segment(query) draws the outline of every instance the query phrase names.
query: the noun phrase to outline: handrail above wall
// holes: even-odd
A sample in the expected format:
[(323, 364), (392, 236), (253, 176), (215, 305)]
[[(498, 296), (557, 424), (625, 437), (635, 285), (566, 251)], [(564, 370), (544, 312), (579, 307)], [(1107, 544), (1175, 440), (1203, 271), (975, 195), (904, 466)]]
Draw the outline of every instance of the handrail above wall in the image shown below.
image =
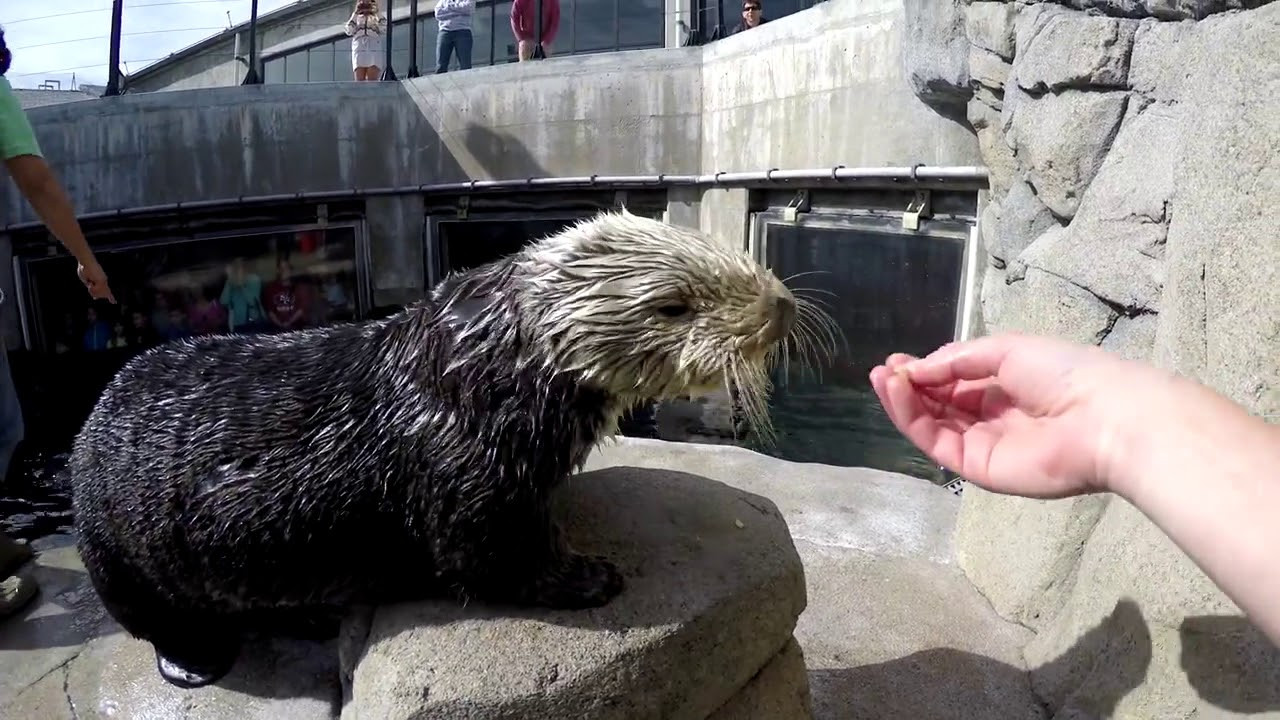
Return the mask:
[[(297, 201), (315, 201), (414, 194), (446, 194), (495, 192), (516, 190), (599, 189), (646, 187), (735, 187), (805, 182), (864, 183), (898, 185), (938, 184), (971, 186), (975, 189), (985, 189), (988, 182), (988, 168), (981, 166), (929, 166), (848, 168), (839, 164), (830, 168), (816, 169), (771, 170), (748, 172), (720, 172), (702, 175), (664, 175), (540, 177), (506, 180), (482, 180), (376, 188), (274, 194), (171, 203), (81, 214), (77, 220), (87, 221), (180, 210)], [(4, 232), (19, 231), (42, 227), (41, 221), (5, 224)]]

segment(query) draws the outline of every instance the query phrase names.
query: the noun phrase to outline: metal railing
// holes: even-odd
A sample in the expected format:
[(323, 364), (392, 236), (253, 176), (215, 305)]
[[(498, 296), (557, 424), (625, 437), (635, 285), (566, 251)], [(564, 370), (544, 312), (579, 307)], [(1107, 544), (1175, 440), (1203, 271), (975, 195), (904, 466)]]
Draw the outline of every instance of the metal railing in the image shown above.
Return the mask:
[[(684, 37), (679, 44), (685, 46), (708, 44), (733, 33), (739, 21), (737, 5), (725, 6), (731, 0), (693, 0), (686, 20), (676, 21)], [(102, 96), (115, 96), (127, 91), (128, 76), (122, 70), (121, 53), (122, 29), (126, 0), (112, 0), (107, 79)], [(260, 54), (261, 46), (259, 35), (259, 0), (251, 0), (249, 20), (241, 25), (247, 34), (247, 57), (239, 60), (247, 65), (241, 85), (257, 85), (265, 82)], [(419, 10), (419, 0), (408, 0), (409, 56), (406, 77), (419, 78), (419, 21), (424, 19)], [(544, 0), (533, 0), (535, 19), (533, 33), (534, 47), (529, 59), (540, 60), (546, 57), (543, 45)], [(824, 0), (770, 0), (779, 11), (771, 14), (765, 9), (766, 18), (772, 19), (808, 8)], [(393, 33), (389, 30), (383, 37), (384, 60), (380, 80), (395, 81), (399, 79), (393, 65)], [(386, 17), (391, 21), (396, 0), (385, 0)]]
[[(620, 189), (632, 188), (785, 186), (789, 183), (820, 184), (864, 183), (881, 187), (930, 185), (978, 189), (987, 187), (989, 173), (985, 166), (931, 166), (919, 165), (851, 168), (843, 166), (813, 169), (773, 169), (749, 172), (721, 172), (699, 175), (663, 175), (534, 177), (508, 180), (475, 180), (445, 183), (272, 194), (169, 203), (78, 214), (79, 221), (107, 219), (149, 213), (295, 201), (325, 201), (352, 198), (382, 197), (413, 194), (436, 195), (517, 191), (525, 190)], [(35, 221), (5, 224), (0, 230), (11, 232), (43, 227), (43, 222)]]
[[(109, 43), (108, 77), (103, 96), (117, 96), (124, 91), (121, 69), (121, 53), (122, 29), (125, 0), (113, 0)], [(258, 0), (251, 0), (250, 17), (247, 24), (248, 44), (247, 70), (241, 85), (254, 85), (264, 83), (258, 55)], [(415, 78), (420, 76), (418, 64), (418, 24), (420, 17), (418, 0), (409, 0), (409, 68), (406, 77)], [(535, 6), (534, 50), (530, 59), (544, 59), (543, 40), (543, 14), (544, 0), (534, 0)], [(380, 79), (384, 81), (398, 81), (393, 65), (393, 34), (389, 29), (383, 38), (384, 44), (384, 66)], [(387, 0), (386, 13), (390, 29), (394, 0)]]

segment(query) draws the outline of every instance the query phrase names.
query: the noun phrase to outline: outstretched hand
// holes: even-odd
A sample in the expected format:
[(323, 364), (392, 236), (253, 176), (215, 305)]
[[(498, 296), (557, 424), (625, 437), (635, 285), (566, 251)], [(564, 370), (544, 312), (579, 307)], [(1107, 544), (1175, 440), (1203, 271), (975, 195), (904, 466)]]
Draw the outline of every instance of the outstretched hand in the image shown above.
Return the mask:
[(114, 304), (116, 300), (109, 286), (105, 272), (95, 260), (88, 264), (80, 263), (77, 268), (77, 276), (94, 299), (105, 299)]
[(1010, 334), (950, 344), (921, 359), (895, 353), (869, 374), (873, 386), (895, 427), (935, 461), (973, 483), (994, 492), (1041, 498), (1056, 498), (1108, 490), (1120, 464), (1123, 444), (1117, 438), (1127, 425), (1139, 421), (1143, 389), (1159, 378), (1159, 372), (1125, 361), (1102, 350), (1047, 338)]

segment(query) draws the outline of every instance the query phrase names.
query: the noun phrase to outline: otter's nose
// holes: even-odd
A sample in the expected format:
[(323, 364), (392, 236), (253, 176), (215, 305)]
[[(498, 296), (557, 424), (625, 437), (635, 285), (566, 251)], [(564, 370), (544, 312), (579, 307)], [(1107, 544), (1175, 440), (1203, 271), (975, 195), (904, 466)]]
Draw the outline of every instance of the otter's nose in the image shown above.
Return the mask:
[(768, 301), (772, 312), (770, 321), (767, 327), (766, 334), (770, 343), (777, 342), (789, 335), (795, 323), (796, 311), (796, 305), (794, 297), (786, 287), (780, 284), (771, 294)]

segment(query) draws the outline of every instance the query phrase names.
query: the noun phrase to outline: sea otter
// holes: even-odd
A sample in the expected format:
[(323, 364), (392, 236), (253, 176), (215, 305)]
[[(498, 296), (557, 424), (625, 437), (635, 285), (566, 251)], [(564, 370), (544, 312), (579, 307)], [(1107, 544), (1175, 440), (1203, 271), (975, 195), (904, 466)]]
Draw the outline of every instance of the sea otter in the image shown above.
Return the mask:
[(613, 434), (620, 414), (635, 403), (728, 386), (755, 428), (767, 428), (768, 368), (792, 336), (802, 342), (818, 311), (750, 257), (701, 233), (621, 211), (599, 214), (489, 264), (447, 277), (422, 300), (387, 318), (270, 335), (219, 335), (176, 341), (135, 356), (109, 383), (76, 439), (69, 465), (80, 554), (105, 608), (126, 631), (153, 644), (159, 671), (168, 682), (188, 688), (216, 682), (234, 665), (242, 632), (251, 620), (398, 599), (435, 588), (470, 600), (575, 608), (604, 605), (623, 588), (623, 578), (608, 560), (577, 554), (566, 546), (550, 516), (550, 494), (582, 465), (594, 445)]

